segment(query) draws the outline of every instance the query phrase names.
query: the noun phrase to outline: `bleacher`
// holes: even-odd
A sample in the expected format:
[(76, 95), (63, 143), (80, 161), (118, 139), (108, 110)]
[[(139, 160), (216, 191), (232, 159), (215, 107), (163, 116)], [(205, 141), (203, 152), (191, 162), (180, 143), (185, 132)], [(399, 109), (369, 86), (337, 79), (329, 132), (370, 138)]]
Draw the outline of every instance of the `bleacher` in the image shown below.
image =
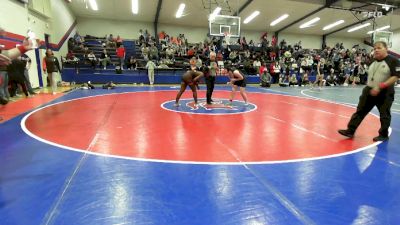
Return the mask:
[[(75, 50), (74, 53), (79, 60), (78, 64), (73, 64), (63, 63), (63, 81), (82, 83), (89, 81), (89, 80), (94, 83), (104, 83), (112, 80), (117, 83), (146, 83), (148, 79), (147, 78), (146, 62), (142, 55), (140, 43), (136, 40), (124, 40), (122, 44), (124, 45), (126, 52), (126, 62), (129, 60), (130, 56), (134, 56), (137, 60), (138, 66), (138, 70), (129, 70), (125, 69), (122, 74), (116, 74), (115, 66), (119, 64), (119, 61), (116, 55), (116, 47), (103, 46), (107, 43), (106, 38), (87, 36), (85, 38), (84, 46), (88, 48), (88, 52), (93, 51), (93, 52), (98, 60), (104, 48), (106, 48), (107, 52), (110, 55), (111, 63), (105, 71), (98, 61), (96, 68), (92, 69), (90, 62), (85, 57), (85, 50)], [(176, 52), (172, 64), (168, 64), (169, 69), (164, 68), (162, 69), (156, 68), (155, 73), (155, 82), (168, 84), (175, 83), (180, 83), (180, 78), (183, 72), (189, 68), (189, 56), (180, 56)], [(249, 83), (260, 83), (259, 77), (254, 74), (247, 74), (245, 73)], [(226, 83), (229, 79), (224, 76), (219, 76), (216, 81), (218, 83)], [(249, 46), (250, 50), (258, 54), (261, 53), (261, 47)], [(239, 45), (228, 45), (231, 50), (241, 50)], [(243, 63), (233, 64), (233, 65), (240, 69), (243, 69)], [(310, 81), (315, 80), (315, 75), (313, 72), (309, 75)], [(198, 45), (195, 43), (189, 43), (188, 48)], [(266, 61), (267, 68), (269, 68), (270, 61)], [(225, 61), (230, 64), (232, 63), (229, 60)]]

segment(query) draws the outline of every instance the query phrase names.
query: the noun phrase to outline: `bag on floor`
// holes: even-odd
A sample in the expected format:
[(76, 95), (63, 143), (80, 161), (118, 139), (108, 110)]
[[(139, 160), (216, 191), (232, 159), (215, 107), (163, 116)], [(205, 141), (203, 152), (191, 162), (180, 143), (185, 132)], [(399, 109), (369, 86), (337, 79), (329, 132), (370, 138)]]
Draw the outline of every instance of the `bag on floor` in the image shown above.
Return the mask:
[(122, 74), (122, 68), (120, 66), (116, 66), (115, 69), (116, 74)]

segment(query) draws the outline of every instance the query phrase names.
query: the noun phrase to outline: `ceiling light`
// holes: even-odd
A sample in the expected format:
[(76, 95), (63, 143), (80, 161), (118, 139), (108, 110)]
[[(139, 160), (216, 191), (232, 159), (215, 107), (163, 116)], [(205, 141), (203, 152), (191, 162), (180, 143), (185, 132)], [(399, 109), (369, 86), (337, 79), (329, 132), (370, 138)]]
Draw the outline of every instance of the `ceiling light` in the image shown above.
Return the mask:
[(344, 20), (340, 20), (338, 21), (337, 21), (324, 27), (323, 30), (328, 30), (345, 22)]
[(183, 4), (182, 2), (179, 6), (179, 7), (176, 13), (176, 18), (178, 18), (182, 17), (185, 6), (184, 2)]
[(218, 8), (215, 8), (212, 14), (214, 15), (218, 15), (220, 13), (221, 9), (221, 7), (216, 7)]
[(370, 26), (370, 23), (367, 23), (356, 27), (354, 27), (348, 30), (347, 32), (352, 32), (360, 29), (365, 27)]
[(375, 32), (384, 30), (390, 28), (390, 25), (386, 25), (388, 26), (384, 26), (371, 31), (368, 31), (367, 34), (371, 34)]
[(390, 28), (390, 25), (386, 25), (388, 26), (381, 27), (375, 30), (376, 31), (380, 31)]
[(309, 27), (313, 24), (320, 20), (320, 18), (318, 17), (315, 18), (301, 25), (300, 26), (301, 29)]
[(134, 14), (138, 14), (138, 0), (132, 0), (132, 13)]
[(96, 0), (89, 0), (89, 4), (92, 10), (97, 11), (98, 9), (97, 3)]
[(258, 11), (253, 12), (250, 16), (249, 16), (245, 19), (243, 23), (246, 24), (250, 22), (252, 20), (261, 13)]
[(210, 18), (208, 19), (213, 20), (214, 20), (217, 14), (218, 15), (220, 13), (221, 9), (221, 7), (217, 7), (217, 9), (216, 7), (211, 15), (210, 13)]
[(287, 14), (285, 14), (281, 16), (270, 23), (270, 26), (274, 26), (285, 19), (289, 17), (289, 15)]

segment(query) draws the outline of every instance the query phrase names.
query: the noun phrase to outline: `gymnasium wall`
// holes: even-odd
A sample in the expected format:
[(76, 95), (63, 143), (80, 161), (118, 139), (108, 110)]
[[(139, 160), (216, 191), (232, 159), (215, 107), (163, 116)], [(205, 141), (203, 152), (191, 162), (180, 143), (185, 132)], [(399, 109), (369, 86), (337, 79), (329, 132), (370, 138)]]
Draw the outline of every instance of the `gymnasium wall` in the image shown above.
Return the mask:
[(147, 29), (153, 35), (153, 23), (140, 22), (122, 21), (106, 19), (98, 19), (82, 17), (77, 17), (77, 31), (82, 35), (91, 35), (99, 37), (104, 37), (107, 35), (112, 34), (115, 36), (120, 35), (124, 39), (138, 39), (139, 35), (139, 30), (142, 29), (143, 31)]
[[(75, 17), (66, 4), (65, 1), (51, 1), (51, 8), (50, 19), (42, 15), (27, 9), (24, 4), (18, 2), (13, 0), (1, 0), (0, 13), (0, 24), (7, 32), (12, 33), (12, 40), (16, 42), (20, 42), (26, 34), (29, 27), (35, 32), (38, 39), (44, 40), (44, 35), (45, 33), (50, 35), (50, 43), (53, 43), (55, 48), (60, 50), (54, 52), (56, 56), (65, 55), (67, 52), (67, 42), (64, 44), (60, 42), (63, 37), (74, 23)], [(35, 55), (34, 51), (30, 51), (26, 54), (32, 59), (32, 64), (29, 73), (31, 82), (33, 87), (39, 87), (39, 80)], [(44, 56), (45, 49), (40, 49), (40, 59)], [(44, 83), (46, 86), (46, 80), (42, 74)], [(75, 33), (73, 29), (71, 36)]]
[(280, 42), (283, 38), (288, 44), (292, 45), (300, 41), (300, 39), (302, 43), (302, 47), (308, 49), (321, 49), (322, 45), (322, 36), (316, 35), (295, 34), (284, 33), (280, 33), (279, 36), (279, 40)]
[(343, 37), (332, 36), (328, 36), (326, 40), (328, 46), (333, 46), (337, 43), (343, 43), (344, 47), (347, 49), (351, 49), (354, 45), (358, 44), (361, 48), (370, 49), (370, 47), (364, 44), (362, 37), (361, 39), (357, 38), (351, 38), (347, 37), (343, 38)]

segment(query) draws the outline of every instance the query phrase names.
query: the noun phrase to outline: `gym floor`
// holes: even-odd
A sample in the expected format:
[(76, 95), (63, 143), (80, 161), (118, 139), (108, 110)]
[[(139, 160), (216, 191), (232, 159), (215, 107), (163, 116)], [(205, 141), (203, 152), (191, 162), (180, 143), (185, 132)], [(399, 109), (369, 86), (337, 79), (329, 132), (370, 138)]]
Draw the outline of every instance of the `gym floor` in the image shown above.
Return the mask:
[(252, 86), (246, 88), (250, 104), (245, 105), (238, 91), (232, 106), (227, 105), (231, 88), (217, 85), (213, 95), (214, 103), (211, 107), (205, 104), (205, 87), (201, 86), (199, 93), (199, 106), (195, 106), (190, 89), (185, 92), (178, 108), (173, 105), (179, 86), (164, 86), (120, 87), (110, 90), (101, 89), (87, 90), (77, 89), (33, 105), (29, 110), (0, 124), (0, 221), (1, 225), (62, 224), (136, 224), (190, 225), (253, 224), (325, 224), (400, 224), (400, 219), (400, 115), (399, 93), (392, 108), (391, 138), (383, 143), (371, 141), (380, 127), (379, 114), (375, 108), (365, 119), (353, 139), (349, 140), (336, 132), (345, 127), (355, 109), (362, 87), (327, 87), (322, 90), (296, 87), (266, 89)]

